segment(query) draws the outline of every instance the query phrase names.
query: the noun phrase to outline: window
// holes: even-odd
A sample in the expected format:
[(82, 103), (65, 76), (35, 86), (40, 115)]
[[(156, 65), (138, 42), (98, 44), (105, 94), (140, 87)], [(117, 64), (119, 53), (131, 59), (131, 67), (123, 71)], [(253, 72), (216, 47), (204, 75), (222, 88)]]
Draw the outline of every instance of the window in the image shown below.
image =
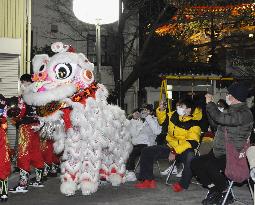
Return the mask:
[[(97, 59), (96, 58), (96, 36), (94, 35), (89, 34), (87, 38), (87, 56), (90, 61), (96, 64)], [(110, 57), (107, 51), (108, 51), (108, 37), (103, 35), (101, 35), (101, 64), (104, 65), (108, 65), (110, 64), (109, 59), (110, 61)]]
[(58, 32), (58, 26), (53, 24), (51, 26), (51, 32), (56, 33)]

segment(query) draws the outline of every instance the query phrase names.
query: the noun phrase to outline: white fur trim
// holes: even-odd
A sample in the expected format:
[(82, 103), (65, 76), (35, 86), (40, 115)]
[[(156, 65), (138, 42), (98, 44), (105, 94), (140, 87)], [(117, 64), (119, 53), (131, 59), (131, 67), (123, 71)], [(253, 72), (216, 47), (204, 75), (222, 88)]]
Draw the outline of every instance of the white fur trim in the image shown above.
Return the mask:
[(70, 180), (71, 181), (66, 181), (61, 183), (60, 188), (61, 193), (65, 194), (66, 196), (70, 196), (74, 195), (76, 190), (77, 190), (77, 184), (74, 182)]
[(96, 101), (98, 101), (100, 103), (105, 103), (105, 105), (107, 101), (106, 100), (109, 94), (107, 89), (106, 88), (103, 84), (99, 84), (98, 82), (97, 86), (98, 88), (96, 94)]
[(59, 141), (55, 141), (53, 144), (54, 151), (56, 154), (60, 154), (64, 149), (64, 140), (57, 140)]
[(67, 170), (68, 170), (69, 173), (74, 174), (78, 172), (81, 166), (81, 162), (77, 161), (71, 161), (69, 158), (68, 161), (63, 162), (63, 167)]
[(59, 120), (62, 121), (61, 118), (62, 120), (63, 112), (59, 110), (58, 111), (48, 116), (44, 117), (39, 117), (40, 122), (50, 122)]
[(108, 179), (111, 183), (113, 187), (114, 186), (118, 186), (122, 183), (122, 179), (120, 175), (113, 173), (115, 174), (111, 174)]
[(39, 70), (42, 65), (45, 65), (46, 68), (46, 64), (49, 62), (49, 56), (46, 54), (41, 54), (39, 55), (35, 55), (32, 61), (33, 68), (33, 72), (35, 73), (39, 73), (40, 72)]
[(99, 183), (97, 182), (85, 181), (81, 181), (80, 186), (81, 190), (83, 195), (89, 195), (96, 192), (98, 188)]
[(45, 105), (50, 102), (55, 101), (63, 100), (63, 99), (71, 96), (76, 92), (76, 88), (74, 84), (65, 84), (51, 90), (43, 92), (35, 92), (37, 93), (32, 92), (28, 92), (24, 93), (23, 98), (26, 103), (30, 105), (39, 106)]

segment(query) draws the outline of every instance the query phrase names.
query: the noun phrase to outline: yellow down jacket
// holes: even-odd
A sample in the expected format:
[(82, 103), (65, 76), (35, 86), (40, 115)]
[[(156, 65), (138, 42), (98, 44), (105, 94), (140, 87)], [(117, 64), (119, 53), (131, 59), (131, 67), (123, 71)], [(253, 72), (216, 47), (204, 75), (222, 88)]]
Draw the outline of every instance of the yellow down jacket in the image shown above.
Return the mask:
[(192, 116), (179, 116), (176, 111), (171, 111), (168, 113), (165, 112), (167, 111), (160, 111), (159, 108), (156, 110), (156, 114), (158, 119), (159, 124), (162, 124), (166, 119), (166, 113), (169, 116), (168, 131), (166, 138), (169, 147), (174, 149), (177, 154), (180, 154), (186, 150), (190, 148), (192, 148), (192, 142), (198, 143), (200, 139), (201, 129), (199, 125), (200, 121), (202, 118), (202, 113), (201, 109), (197, 108), (195, 110)]

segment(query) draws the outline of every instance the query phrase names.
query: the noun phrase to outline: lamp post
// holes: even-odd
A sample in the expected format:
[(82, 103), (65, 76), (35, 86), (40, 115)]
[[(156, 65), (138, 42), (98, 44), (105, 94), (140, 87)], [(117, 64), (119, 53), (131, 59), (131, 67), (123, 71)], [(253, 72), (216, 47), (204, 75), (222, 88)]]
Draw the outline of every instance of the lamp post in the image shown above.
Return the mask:
[(119, 11), (118, 34), (119, 40), (118, 38), (119, 45), (118, 50), (119, 48), (119, 78), (118, 87), (119, 93), (118, 104), (123, 110), (124, 108), (124, 95), (122, 87), (123, 87), (123, 69), (122, 65), (123, 57), (123, 49), (122, 38), (121, 23), (123, 7), (122, 2), (123, 4), (122, 0), (119, 0)]
[(90, 24), (94, 24), (96, 27), (96, 55), (97, 63), (96, 74), (96, 78), (99, 82), (100, 81), (100, 77), (101, 57), (101, 48), (100, 33), (100, 29), (101, 25), (105, 24), (109, 24), (114, 22), (118, 20), (119, 16), (119, 0), (73, 0), (73, 7), (74, 15), (80, 20), (86, 23)]

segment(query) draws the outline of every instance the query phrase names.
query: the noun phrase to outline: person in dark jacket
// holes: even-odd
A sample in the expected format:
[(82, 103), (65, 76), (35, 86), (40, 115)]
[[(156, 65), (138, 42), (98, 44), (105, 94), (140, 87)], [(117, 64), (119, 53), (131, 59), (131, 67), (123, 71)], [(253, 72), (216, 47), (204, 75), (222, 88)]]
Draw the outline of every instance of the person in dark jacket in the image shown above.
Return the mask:
[[(225, 169), (226, 163), (226, 154), (224, 138), (224, 132), (226, 128), (230, 139), (238, 150), (239, 151), (242, 149), (243, 145), (250, 134), (252, 129), (253, 119), (252, 114), (250, 110), (247, 106), (245, 101), (248, 95), (248, 88), (244, 84), (240, 83), (233, 83), (228, 89), (228, 93), (226, 97), (226, 101), (229, 106), (226, 112), (222, 112), (218, 109), (216, 104), (212, 102), (213, 100), (213, 96), (209, 94), (205, 94), (207, 106), (206, 107), (209, 120), (217, 125), (214, 126), (218, 128), (214, 138), (213, 147), (209, 154), (201, 156), (195, 159), (191, 163), (191, 168), (194, 174), (197, 178), (200, 183), (205, 187), (209, 189), (209, 192), (206, 198), (201, 202), (204, 204), (221, 204), (225, 196), (227, 187), (228, 187), (228, 182), (226, 178), (222, 173)], [(231, 193), (227, 199), (227, 204), (233, 203), (233, 197)]]
[[(250, 96), (247, 100), (247, 106), (250, 108), (253, 115), (254, 120), (255, 118), (255, 105), (254, 101), (255, 97), (254, 96)], [(254, 122), (253, 129), (250, 139), (250, 143), (253, 145), (255, 145), (255, 124)], [(253, 93), (255, 92), (253, 91), (252, 91)]]
[[(216, 102), (217, 108), (220, 110), (218, 111), (225, 112), (226, 112), (229, 107), (229, 105), (225, 102), (227, 101), (223, 99), (219, 99), (217, 103)], [(216, 134), (218, 124), (213, 121), (210, 117), (207, 117), (210, 127), (209, 127), (211, 132), (215, 135), (215, 132)]]

